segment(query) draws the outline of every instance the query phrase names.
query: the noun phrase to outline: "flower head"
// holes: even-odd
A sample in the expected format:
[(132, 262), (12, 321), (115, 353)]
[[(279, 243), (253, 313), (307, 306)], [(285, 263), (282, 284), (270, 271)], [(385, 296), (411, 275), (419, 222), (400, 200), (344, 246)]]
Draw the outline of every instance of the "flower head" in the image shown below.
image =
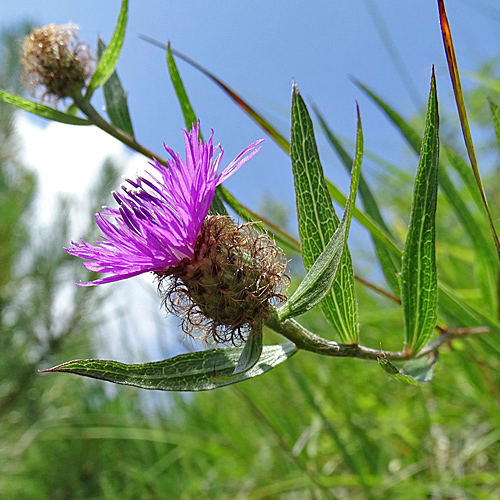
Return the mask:
[(106, 211), (95, 214), (95, 220), (102, 232), (101, 240), (94, 245), (82, 240), (66, 250), (70, 254), (90, 261), (82, 263), (88, 270), (103, 273), (109, 273), (109, 276), (78, 285), (89, 286), (118, 281), (151, 271), (159, 275), (169, 274), (168, 270), (177, 266), (184, 259), (191, 260), (194, 255), (196, 241), (209, 210), (217, 186), (224, 181), (261, 149), (256, 147), (261, 141), (256, 141), (241, 152), (218, 176), (217, 173), (224, 153), (220, 145), (213, 147), (213, 132), (207, 143), (199, 139), (199, 124), (189, 132), (184, 131), (186, 155), (185, 161), (165, 144), (165, 148), (171, 157), (167, 162), (168, 168), (162, 165), (155, 159), (150, 164), (154, 170), (135, 180), (126, 179), (127, 185), (123, 185), (120, 193), (112, 192), (119, 208), (104, 207)]
[(73, 25), (62, 25), (50, 24), (43, 27), (37, 27), (26, 37), (22, 48), (21, 61), (25, 68), (23, 79), (25, 85), (35, 97), (57, 104), (59, 99), (72, 96), (76, 92), (80, 92), (90, 78), (94, 70), (94, 59), (91, 54), (89, 45), (79, 39), (77, 35), (77, 27)]

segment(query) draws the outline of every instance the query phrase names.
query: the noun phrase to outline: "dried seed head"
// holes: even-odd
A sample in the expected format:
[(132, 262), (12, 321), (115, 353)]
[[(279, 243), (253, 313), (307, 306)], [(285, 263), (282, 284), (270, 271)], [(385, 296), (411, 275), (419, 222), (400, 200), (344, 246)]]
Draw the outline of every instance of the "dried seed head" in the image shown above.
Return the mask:
[(287, 262), (285, 255), (268, 235), (259, 233), (249, 224), (236, 226), (231, 218), (223, 216), (208, 216), (204, 222), (196, 243), (193, 260), (184, 259), (174, 268), (169, 268), (163, 273), (156, 273), (160, 276), (159, 290), (167, 310), (182, 317), (182, 329), (191, 335), (194, 329), (203, 331), (204, 340), (238, 343), (244, 341), (246, 333), (257, 323), (271, 314), (274, 306), (286, 299), (285, 295), (290, 279), (285, 273)]
[(25, 86), (35, 98), (57, 105), (60, 98), (70, 97), (75, 92), (80, 92), (90, 78), (94, 70), (94, 60), (90, 53), (90, 46), (77, 38), (77, 27), (73, 25), (62, 25), (50, 24), (43, 27), (35, 28), (24, 40), (21, 56), (21, 61), (25, 68), (22, 79)]

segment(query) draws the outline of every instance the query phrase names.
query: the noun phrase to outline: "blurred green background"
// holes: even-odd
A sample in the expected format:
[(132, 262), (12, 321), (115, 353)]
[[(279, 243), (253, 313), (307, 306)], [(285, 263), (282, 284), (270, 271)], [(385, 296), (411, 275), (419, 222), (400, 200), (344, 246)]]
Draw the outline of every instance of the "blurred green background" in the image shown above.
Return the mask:
[[(425, 387), (406, 386), (390, 379), (376, 364), (348, 359), (330, 359), (303, 352), (265, 375), (238, 385), (199, 394), (152, 393), (64, 375), (40, 375), (37, 370), (71, 359), (97, 356), (101, 351), (103, 325), (106, 321), (113, 292), (78, 288), (71, 284), (85, 276), (83, 267), (61, 249), (70, 242), (72, 200), (60, 198), (52, 223), (41, 228), (33, 209), (37, 186), (37, 177), (24, 166), (16, 133), (14, 108), (0, 104), (0, 498), (11, 499), (280, 499), (491, 499), (500, 498), (500, 342), (495, 336), (462, 338), (443, 348), (434, 380)], [(482, 296), (474, 275), (475, 248), (448, 200), (441, 195), (438, 206), (438, 269), (440, 277), (470, 303), (481, 304)], [(403, 326), (401, 310), (389, 300), (358, 286), (362, 343), (391, 350), (401, 348)], [(398, 167), (384, 164), (372, 186), (394, 229), (404, 238), (408, 218), (416, 157), (406, 155)], [(479, 140), (477, 146), (485, 159), (498, 153), (485, 96), (499, 97), (493, 90), (477, 85), (467, 95)], [(86, 219), (79, 220), (81, 235), (92, 234), (92, 214), (109, 199), (109, 191), (117, 185), (122, 165), (104, 164), (88, 202)], [(0, 88), (20, 94), (18, 54), (23, 30), (3, 34)], [(444, 137), (450, 145), (460, 147), (453, 108), (441, 110)], [(498, 169), (490, 169), (484, 178), (495, 220), (499, 215)], [(352, 248), (356, 268), (369, 277), (375, 265), (371, 250)], [(262, 199), (262, 212), (285, 225), (287, 216), (273, 199)], [(312, 331), (327, 332), (330, 328), (317, 310), (300, 318)], [(459, 197), (486, 227), (469, 191), (452, 175)], [(467, 317), (448, 316), (450, 326), (474, 326)], [(483, 74), (496, 77), (497, 61), (493, 59), (483, 66)], [(150, 334), (162, 345), (165, 329), (158, 325)], [(123, 328), (134, 333), (123, 312)], [(422, 114), (413, 121), (422, 130)]]

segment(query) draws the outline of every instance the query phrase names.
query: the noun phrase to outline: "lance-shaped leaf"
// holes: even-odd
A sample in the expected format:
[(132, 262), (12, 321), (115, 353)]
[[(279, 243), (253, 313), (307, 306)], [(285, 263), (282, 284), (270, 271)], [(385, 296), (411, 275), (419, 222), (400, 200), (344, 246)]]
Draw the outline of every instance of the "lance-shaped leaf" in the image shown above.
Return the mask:
[(121, 8), (115, 29), (109, 44), (104, 52), (88, 85), (86, 93), (86, 99), (90, 99), (95, 90), (106, 82), (113, 72), (120, 55), (124, 40), (128, 14), (128, 0), (122, 0)]
[(32, 101), (16, 95), (0, 90), (0, 99), (21, 109), (50, 120), (62, 123), (74, 125), (88, 125), (92, 124), (88, 120), (75, 116), (72, 114), (60, 111), (46, 105)]
[[(377, 256), (386, 279), (395, 295), (399, 297), (400, 291), (400, 287), (397, 273), (399, 273), (401, 266), (401, 255), (394, 251), (392, 247), (388, 247), (371, 233)], [(361, 174), (359, 182), (359, 188), (360, 196), (367, 214), (390, 236), (392, 237), (391, 233), (384, 220), (380, 211), (377, 203), (367, 183)], [(315, 108), (315, 112), (327, 137), (328, 140), (337, 153), (344, 166), (351, 172), (353, 163), (352, 159), (346, 151), (339, 140), (327, 125), (326, 121), (317, 108)]]
[[(477, 217), (469, 208), (457, 191), (442, 164), (440, 165), (438, 181), (443, 193), (467, 232), (477, 253), (476, 267), (478, 280), (486, 303), (493, 307), (497, 302), (497, 274), (498, 259), (487, 240), (486, 236), (482, 234), (482, 229)], [(422, 141), (415, 129), (398, 113), (366, 86), (356, 81), (355, 83), (384, 111), (392, 123), (398, 128), (414, 151), (419, 155)], [(457, 171), (478, 207), (479, 213), (487, 216), (481, 195), (477, 188), (474, 175), (467, 163), (450, 148), (445, 146), (446, 157), (452, 167)]]
[[(334, 209), (325, 179), (316, 144), (312, 122), (305, 103), (294, 83), (292, 95), (292, 114), (291, 155), (296, 197), (298, 219), (304, 265), (308, 271), (324, 250), (339, 225), (339, 220)], [(358, 338), (357, 317), (357, 305), (354, 287), (354, 278), (350, 253), (345, 249), (335, 281), (332, 287), (320, 303), (324, 314), (344, 343), (357, 343)]]
[(344, 252), (348, 251), (347, 246), (347, 240), (354, 206), (359, 182), (363, 152), (363, 138), (359, 108), (357, 109), (358, 119), (356, 149), (356, 153), (352, 169), (350, 193), (342, 220), (325, 248), (311, 267), (299, 286), (289, 300), (278, 309), (278, 316), (281, 321), (302, 314), (320, 302), (331, 289), (337, 275)]
[(384, 371), (399, 381), (412, 385), (419, 385), (429, 383), (432, 379), (434, 369), (439, 359), (437, 354), (432, 353), (427, 356), (410, 361), (404, 365), (402, 369), (398, 370), (392, 363), (384, 357), (380, 356), (377, 357), (378, 362)]
[(65, 372), (145, 389), (169, 391), (198, 391), (209, 390), (240, 382), (264, 373), (290, 358), (297, 350), (295, 345), (290, 342), (285, 344), (264, 347), (260, 358), (254, 367), (244, 373), (233, 375), (244, 348), (222, 348), (179, 355), (162, 361), (142, 364), (126, 364), (114, 361), (102, 360), (77, 360), (68, 362), (42, 372)]
[[(103, 90), (106, 106), (106, 111), (112, 123), (118, 128), (132, 137), (134, 137), (134, 134), (131, 120), (127, 101), (127, 97), (119, 78), (115, 70), (114, 69), (107, 81), (103, 85)], [(98, 57), (101, 58), (107, 46), (99, 36), (97, 49), (98, 51)]]
[(418, 353), (428, 340), (436, 324), (437, 318), (437, 277), (435, 255), (435, 217), (437, 201), (439, 150), (439, 123), (437, 97), (434, 70), (432, 76), (425, 130), (415, 183), (410, 221), (403, 257), (401, 279), (401, 294), (405, 323), (405, 349), (410, 354)]
[(259, 322), (251, 331), (246, 341), (235, 369), (234, 370), (233, 375), (243, 373), (251, 369), (259, 360), (261, 356), (263, 347), (262, 343), (263, 341), (263, 323)]

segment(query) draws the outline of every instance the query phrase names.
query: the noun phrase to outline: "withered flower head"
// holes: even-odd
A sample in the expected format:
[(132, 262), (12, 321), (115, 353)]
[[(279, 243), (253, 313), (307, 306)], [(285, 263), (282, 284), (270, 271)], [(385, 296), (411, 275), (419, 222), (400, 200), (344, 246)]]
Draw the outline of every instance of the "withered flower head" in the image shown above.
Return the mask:
[(245, 335), (251, 327), (272, 313), (273, 307), (286, 299), (286, 293), (289, 283), (289, 278), (286, 274), (287, 260), (285, 255), (268, 235), (260, 233), (250, 224), (236, 225), (229, 216), (208, 216), (205, 220), (196, 241), (193, 258), (184, 259), (174, 268), (167, 269), (165, 274), (159, 273), (159, 290), (166, 308), (181, 317), (183, 330), (189, 334), (194, 329), (204, 332), (205, 340), (212, 339), (216, 342), (230, 342), (234, 344), (245, 340)]
[(22, 79), (25, 86), (35, 98), (57, 105), (59, 99), (72, 96), (76, 92), (80, 92), (90, 78), (94, 70), (94, 60), (91, 55), (89, 45), (79, 39), (77, 35), (77, 27), (71, 24), (63, 25), (50, 24), (43, 27), (34, 28), (24, 41), (21, 56), (21, 61), (25, 69)]

